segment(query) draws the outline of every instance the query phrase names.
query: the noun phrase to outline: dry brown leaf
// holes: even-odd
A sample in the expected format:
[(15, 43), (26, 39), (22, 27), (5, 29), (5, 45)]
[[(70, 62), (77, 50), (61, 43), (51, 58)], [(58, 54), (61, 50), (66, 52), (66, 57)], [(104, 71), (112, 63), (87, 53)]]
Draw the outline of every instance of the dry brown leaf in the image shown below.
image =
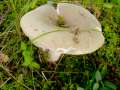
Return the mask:
[(0, 53), (0, 63), (4, 63), (8, 62), (9, 58), (7, 55), (1, 52)]

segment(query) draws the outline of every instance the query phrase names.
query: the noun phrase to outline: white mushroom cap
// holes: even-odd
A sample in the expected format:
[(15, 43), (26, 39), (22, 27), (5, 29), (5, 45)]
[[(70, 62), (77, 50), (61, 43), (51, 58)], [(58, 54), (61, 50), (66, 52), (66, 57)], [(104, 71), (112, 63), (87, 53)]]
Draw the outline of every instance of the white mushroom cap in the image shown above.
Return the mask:
[(64, 3), (59, 3), (57, 8), (57, 12), (62, 16), (64, 17), (66, 24), (70, 27), (76, 27), (82, 29), (80, 30), (84, 30), (95, 29), (96, 27), (99, 31), (103, 31), (101, 29), (101, 26), (97, 19), (94, 17), (96, 16), (94, 16), (87, 10), (81, 6), (76, 5), (72, 4)]
[[(81, 6), (78, 6), (73, 4), (63, 3), (58, 3), (57, 10), (52, 6), (47, 4), (45, 5), (43, 5), (38, 8), (34, 10), (29, 12), (23, 16), (20, 23), (23, 31), (29, 38), (33, 43), (35, 45), (40, 48), (43, 48), (43, 50), (49, 49), (50, 51), (50, 57), (49, 61), (57, 61), (61, 54), (65, 54), (78, 55), (91, 53), (95, 51), (101, 47), (103, 45), (104, 41), (104, 37), (102, 33), (101, 25), (100, 24), (97, 20), (89, 11), (85, 9)], [(66, 28), (61, 27), (57, 26), (58, 15), (64, 17), (65, 25), (69, 26)]]

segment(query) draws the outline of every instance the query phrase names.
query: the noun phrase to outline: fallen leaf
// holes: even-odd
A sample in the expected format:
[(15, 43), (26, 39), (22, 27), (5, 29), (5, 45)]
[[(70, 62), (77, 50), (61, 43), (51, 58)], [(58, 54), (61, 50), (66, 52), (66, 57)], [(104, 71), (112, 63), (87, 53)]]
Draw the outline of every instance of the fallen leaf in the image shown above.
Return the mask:
[(9, 57), (5, 54), (1, 52), (0, 53), (0, 63), (5, 63), (9, 61)]

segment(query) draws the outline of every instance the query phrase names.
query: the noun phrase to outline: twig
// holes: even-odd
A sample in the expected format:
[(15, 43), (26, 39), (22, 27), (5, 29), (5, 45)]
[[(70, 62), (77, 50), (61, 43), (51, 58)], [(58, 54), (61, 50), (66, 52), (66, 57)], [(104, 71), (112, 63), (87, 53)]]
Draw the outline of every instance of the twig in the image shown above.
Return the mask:
[(0, 88), (2, 88), (11, 78), (10, 76), (1, 86), (0, 84)]
[[(47, 72), (51, 73), (49, 72), (54, 73), (71, 73), (75, 74), (80, 73), (80, 72), (62, 72), (50, 71), (41, 71), (43, 72)], [(82, 73), (83, 72), (81, 72), (81, 73)]]
[(62, 54), (59, 61), (56, 65), (55, 70), (56, 71), (58, 66), (62, 60), (62, 59), (64, 56), (64, 54)]
[[(64, 55), (65, 54), (62, 54), (59, 61), (56, 65), (55, 70), (56, 71), (58, 66), (62, 60), (62, 59)], [(52, 79), (55, 73), (54, 72), (50, 78), (51, 79)]]
[(43, 76), (46, 81), (48, 80), (45, 75), (43, 70), (42, 72), (41, 72)]
[(34, 78), (33, 71), (32, 69), (32, 78), (34, 89), (35, 90), (36, 90), (35, 85), (34, 79), (33, 76)]

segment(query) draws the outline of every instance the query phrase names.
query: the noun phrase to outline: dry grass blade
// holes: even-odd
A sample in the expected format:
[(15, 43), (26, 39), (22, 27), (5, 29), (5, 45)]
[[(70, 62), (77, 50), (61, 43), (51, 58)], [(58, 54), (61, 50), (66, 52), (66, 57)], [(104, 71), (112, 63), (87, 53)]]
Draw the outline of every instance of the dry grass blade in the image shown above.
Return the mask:
[(0, 88), (2, 88), (11, 78), (10, 76), (1, 86), (0, 84)]
[[(8, 75), (16, 81), (17, 81), (16, 77), (12, 75), (8, 69), (2, 65), (0, 63), (0, 67), (5, 71), (9, 74)], [(31, 90), (33, 90), (27, 86), (28, 85), (22, 84), (24, 83), (16, 82), (18, 83), (26, 88), (26, 89)]]

